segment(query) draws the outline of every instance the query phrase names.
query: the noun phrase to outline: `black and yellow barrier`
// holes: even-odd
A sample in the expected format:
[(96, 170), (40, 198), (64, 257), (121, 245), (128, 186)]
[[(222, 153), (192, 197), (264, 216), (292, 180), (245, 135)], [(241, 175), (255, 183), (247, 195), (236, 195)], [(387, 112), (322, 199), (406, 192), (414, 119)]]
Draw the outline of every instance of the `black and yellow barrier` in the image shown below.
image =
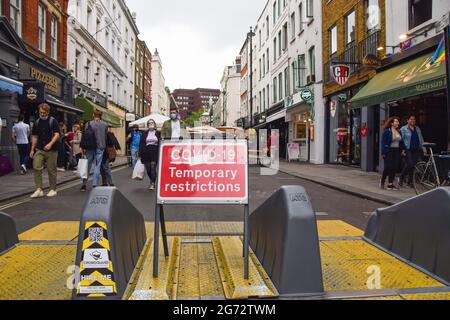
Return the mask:
[(309, 198), (304, 188), (299, 186), (284, 186), (277, 191), (264, 203), (250, 215), (250, 245), (280, 294), (287, 296), (319, 295), (324, 293), (317, 223), (316, 217)]
[(365, 233), (364, 239), (370, 243), (410, 263), (428, 273), (436, 276), (443, 282), (450, 283), (450, 188), (440, 188), (385, 209), (379, 209), (371, 218)]
[(79, 268), (77, 275), (76, 284), (73, 294), (73, 299), (81, 300), (94, 299), (121, 299), (128, 285), (146, 242), (145, 220), (141, 214), (116, 188), (95, 188), (90, 195), (86, 205), (81, 219), (76, 260), (76, 264)]
[(0, 253), (1, 253), (11, 248), (19, 242), (19, 241), (14, 220), (8, 215), (0, 212)]

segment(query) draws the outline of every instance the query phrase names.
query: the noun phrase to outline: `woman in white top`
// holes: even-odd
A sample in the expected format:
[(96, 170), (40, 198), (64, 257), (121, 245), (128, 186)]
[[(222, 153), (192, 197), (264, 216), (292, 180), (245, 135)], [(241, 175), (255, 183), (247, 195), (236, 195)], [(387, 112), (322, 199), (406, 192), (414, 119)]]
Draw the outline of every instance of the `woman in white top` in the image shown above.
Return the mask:
[(156, 170), (158, 161), (159, 150), (159, 146), (161, 138), (160, 134), (157, 130), (157, 126), (154, 120), (148, 120), (148, 126), (149, 130), (144, 133), (141, 138), (140, 145), (139, 154), (142, 162), (145, 166), (150, 180), (150, 185), (149, 190), (154, 190), (157, 176)]

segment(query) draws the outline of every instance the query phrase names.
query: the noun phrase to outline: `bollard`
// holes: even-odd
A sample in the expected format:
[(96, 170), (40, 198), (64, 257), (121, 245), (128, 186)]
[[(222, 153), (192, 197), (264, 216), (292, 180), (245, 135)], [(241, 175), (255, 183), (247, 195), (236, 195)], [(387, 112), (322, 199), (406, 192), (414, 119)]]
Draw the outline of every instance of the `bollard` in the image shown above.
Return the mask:
[(299, 186), (284, 186), (277, 191), (264, 203), (250, 215), (250, 245), (280, 294), (288, 296), (319, 295), (324, 293), (318, 233), (316, 217), (309, 198), (304, 188)]
[(10, 249), (16, 245), (19, 241), (14, 220), (8, 215), (0, 212), (0, 253)]
[(85, 206), (81, 220), (76, 259), (76, 265), (81, 268), (76, 276), (76, 285), (72, 297), (77, 300), (101, 299), (110, 300), (117, 300), (122, 298), (147, 240), (144, 219), (140, 212), (123, 196), (118, 189), (109, 187), (97, 187), (91, 193)]
[(364, 238), (368, 242), (416, 266), (426, 272), (439, 278), (450, 284), (450, 188), (440, 188), (387, 208), (378, 210), (370, 219)]

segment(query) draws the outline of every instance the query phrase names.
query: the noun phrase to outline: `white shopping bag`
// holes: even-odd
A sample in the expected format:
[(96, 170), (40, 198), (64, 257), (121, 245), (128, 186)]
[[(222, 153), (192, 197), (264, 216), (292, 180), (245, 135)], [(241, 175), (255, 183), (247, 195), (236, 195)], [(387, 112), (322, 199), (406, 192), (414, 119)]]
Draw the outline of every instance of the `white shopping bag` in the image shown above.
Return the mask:
[(144, 178), (145, 172), (145, 168), (144, 164), (142, 164), (141, 160), (138, 160), (134, 168), (132, 178), (134, 180), (143, 180)]
[(77, 169), (77, 176), (81, 178), (82, 179), (88, 179), (89, 174), (88, 171), (88, 160), (86, 159), (79, 159)]

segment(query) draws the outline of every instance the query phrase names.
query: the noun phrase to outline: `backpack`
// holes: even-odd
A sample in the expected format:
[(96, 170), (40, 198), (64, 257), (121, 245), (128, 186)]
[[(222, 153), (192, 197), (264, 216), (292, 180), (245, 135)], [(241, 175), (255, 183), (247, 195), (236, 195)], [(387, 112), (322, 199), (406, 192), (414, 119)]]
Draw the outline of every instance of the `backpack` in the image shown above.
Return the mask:
[(95, 133), (92, 127), (91, 128), (91, 123), (89, 122), (81, 139), (80, 146), (82, 149), (87, 150), (95, 150), (97, 149), (97, 145)]

